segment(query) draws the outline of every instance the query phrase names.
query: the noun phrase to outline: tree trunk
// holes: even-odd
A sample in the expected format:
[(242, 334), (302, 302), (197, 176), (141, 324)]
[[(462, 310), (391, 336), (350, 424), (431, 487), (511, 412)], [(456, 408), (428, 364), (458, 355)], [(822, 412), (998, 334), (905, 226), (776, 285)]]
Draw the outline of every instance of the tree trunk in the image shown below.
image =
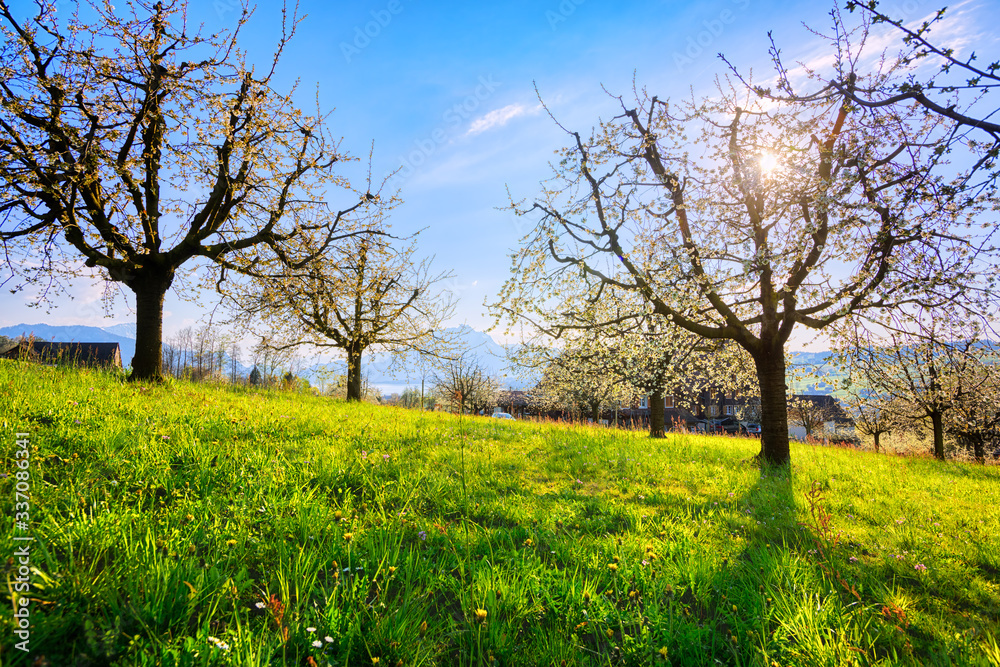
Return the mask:
[(760, 457), (763, 462), (773, 465), (785, 465), (790, 461), (789, 444), (787, 395), (785, 372), (785, 362), (783, 352), (780, 348), (775, 352), (764, 351), (754, 357), (761, 395), (761, 446)]
[(876, 430), (873, 434), (874, 440), (874, 445), (875, 451), (877, 454), (880, 450), (880, 438), (881, 432)]
[(347, 350), (348, 354), (347, 389), (347, 401), (360, 401), (362, 397), (362, 382), (361, 367), (362, 353), (361, 349), (351, 348)]
[(665, 437), (664, 405), (664, 392), (660, 388), (651, 393), (649, 397), (650, 437), (655, 438), (661, 438)]
[(600, 420), (600, 403), (592, 403), (591, 408), (591, 414), (592, 420), (594, 424), (598, 424)]
[(163, 306), (165, 294), (171, 283), (172, 275), (167, 277), (147, 278), (136, 278), (129, 286), (136, 294), (136, 343), (135, 354), (131, 362), (132, 371), (129, 379), (133, 381), (150, 381), (159, 382), (163, 380), (162, 367), (162, 336)]
[(929, 415), (931, 419), (933, 431), (933, 435), (934, 457), (941, 461), (945, 460), (944, 441), (943, 412), (939, 411), (932, 411)]

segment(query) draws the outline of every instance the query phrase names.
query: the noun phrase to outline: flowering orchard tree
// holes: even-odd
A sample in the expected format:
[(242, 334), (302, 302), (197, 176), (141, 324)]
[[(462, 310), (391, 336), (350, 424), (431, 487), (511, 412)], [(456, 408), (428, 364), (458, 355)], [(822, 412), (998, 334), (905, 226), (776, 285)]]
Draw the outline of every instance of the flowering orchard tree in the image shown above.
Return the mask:
[(900, 417), (904, 410), (902, 406), (883, 393), (857, 386), (852, 383), (846, 400), (848, 412), (854, 421), (855, 430), (860, 433), (872, 437), (875, 452), (881, 452), (881, 437), (895, 431), (905, 430), (904, 424)]
[[(505, 284), (499, 299), (513, 316), (543, 313), (569, 283), (594, 301), (608, 288), (636, 295), (648, 310), (698, 337), (735, 341), (753, 360), (760, 389), (762, 421), (761, 460), (774, 465), (790, 460), (784, 347), (796, 326), (820, 330), (854, 313), (918, 301), (951, 300), (960, 295), (978, 247), (964, 233), (976, 210), (949, 205), (947, 187), (931, 168), (941, 156), (935, 149), (954, 125), (948, 119), (906, 108), (860, 110), (849, 98), (759, 103), (755, 94), (740, 86), (720, 89), (716, 97), (675, 104), (640, 91), (633, 105), (618, 97), (622, 114), (602, 123), (587, 137), (567, 130), (570, 142), (536, 202), (512, 205), (516, 213), (538, 219), (513, 258), (513, 277)], [(834, 66), (848, 68), (856, 60), (841, 57)]]
[(534, 406), (543, 410), (564, 410), (574, 413), (578, 411), (595, 422), (599, 420), (602, 409), (621, 401), (629, 405), (635, 397), (635, 392), (622, 376), (614, 371), (613, 351), (602, 337), (593, 335), (564, 336), (560, 346), (536, 343), (517, 346), (513, 359), (519, 367), (532, 370), (536, 374), (540, 373), (540, 378), (531, 391), (531, 399)]
[[(37, 287), (43, 300), (89, 268), (98, 267), (107, 280), (126, 285), (136, 296), (137, 340), (132, 379), (160, 379), (164, 296), (183, 264), (209, 263), (221, 281), (226, 270), (253, 273), (253, 248), (268, 248), (291, 264), (302, 264), (313, 258), (283, 254), (282, 245), (306, 231), (323, 240), (314, 248), (318, 257), (341, 236), (339, 224), (355, 210), (374, 205), (375, 195), (356, 193), (330, 167), (348, 158), (329, 134), (322, 113), (305, 114), (293, 103), (293, 91), (280, 92), (271, 87), (278, 58), (299, 19), (288, 17), (272, 66), (261, 73), (245, 64), (244, 54), (237, 49), (237, 35), (249, 15), (245, 8), (235, 31), (206, 36), (188, 30), (183, 0), (150, 3), (139, 0), (116, 10), (107, 0), (82, 1), (73, 14), (56, 16), (56, 2), (40, 0), (34, 16), (23, 16), (5, 0), (0, 0), (0, 82), (0, 228), (10, 280), (19, 280), (16, 288)], [(344, 210), (317, 218), (313, 212), (334, 189), (346, 193)]]
[(703, 339), (679, 327), (672, 325), (657, 313), (643, 317), (643, 326), (615, 336), (614, 352), (615, 369), (623, 375), (638, 394), (648, 396), (650, 431), (651, 437), (662, 437), (666, 434), (665, 409), (665, 397), (670, 396), (675, 407), (688, 409), (696, 415), (702, 406), (701, 399), (706, 394), (731, 394), (749, 402), (757, 394), (756, 379), (748, 376), (748, 366), (745, 352), (730, 341)]
[[(290, 248), (296, 255), (317, 257), (301, 267), (290, 267), (277, 256), (259, 260), (260, 269), (252, 280), (232, 284), (226, 291), (239, 321), (266, 334), (276, 349), (289, 349), (300, 346), (340, 349), (347, 357), (347, 401), (362, 400), (362, 356), (369, 350), (385, 350), (401, 360), (409, 352), (435, 356), (446, 356), (449, 343), (440, 335), (445, 322), (453, 313), (454, 304), (440, 286), (452, 275), (446, 272), (433, 273), (430, 259), (417, 261), (415, 239), (402, 240), (390, 237), (388, 227), (378, 219), (364, 225), (365, 232), (344, 239), (323, 254), (302, 235)], [(265, 273), (263, 267), (271, 267), (274, 273)]]
[[(994, 99), (989, 97), (1000, 84), (1000, 60), (993, 58), (982, 59), (965, 45), (954, 49), (938, 39), (934, 33), (935, 28), (948, 29), (943, 23), (948, 16), (944, 7), (918, 23), (892, 14), (900, 8), (882, 8), (877, 0), (849, 0), (844, 4), (849, 13), (860, 16), (861, 22), (872, 30), (884, 28), (886, 36), (899, 39), (902, 47), (892, 63), (892, 70), (905, 76), (873, 76), (863, 85), (859, 85), (852, 68), (838, 68), (826, 76), (809, 70), (810, 80), (821, 84), (810, 92), (797, 89), (776, 45), (772, 42), (771, 53), (778, 75), (772, 86), (746, 84), (762, 97), (792, 101), (846, 99), (861, 109), (876, 110), (890, 108), (919, 107), (925, 112), (953, 121), (953, 131), (934, 148), (942, 153), (953, 151), (973, 156), (973, 162), (963, 166), (961, 176), (951, 184), (955, 198), (965, 193), (974, 197), (983, 192), (995, 193), (999, 172), (997, 160), (1000, 155), (1000, 123), (996, 118), (998, 110)], [(831, 14), (834, 24), (830, 41), (845, 52), (852, 34), (856, 32), (842, 13), (836, 7)], [(739, 76), (738, 69), (730, 63), (731, 70)]]
[(1000, 457), (1000, 377), (997, 373), (996, 361), (987, 360), (986, 355), (978, 355), (975, 360), (966, 370), (966, 384), (976, 389), (966, 393), (949, 414), (945, 424), (946, 431), (954, 438), (957, 445), (973, 455), (977, 462), (985, 463), (987, 456)]
[[(897, 421), (905, 425), (920, 421), (931, 424), (934, 457), (945, 460), (945, 433), (960, 420), (955, 415), (977, 415), (968, 433), (975, 434), (980, 423), (997, 417), (989, 412), (1000, 409), (994, 388), (996, 371), (993, 347), (983, 336), (984, 324), (965, 318), (963, 313), (942, 309), (933, 311), (898, 312), (866, 327), (857, 322), (845, 323), (837, 338), (838, 352), (852, 385), (862, 388), (885, 408), (893, 410)], [(982, 458), (981, 442), (976, 456)]]
[(474, 414), (481, 410), (486, 411), (497, 404), (498, 397), (502, 389), (499, 379), (491, 376), (488, 370), (479, 360), (474, 350), (465, 350), (440, 360), (437, 365), (434, 381), (436, 393), (445, 406), (461, 415), (470, 412)]
[(548, 404), (565, 403), (567, 397), (575, 397), (576, 404), (586, 404), (595, 421), (601, 405), (622, 402), (628, 405), (645, 396), (649, 398), (650, 437), (663, 437), (666, 433), (664, 397), (671, 395), (676, 405), (693, 408), (700, 393), (706, 389), (756, 395), (756, 388), (748, 382), (745, 353), (734, 345), (725, 345), (726, 341), (707, 341), (671, 323), (657, 313), (649, 313), (637, 295), (608, 286), (593, 295), (577, 288), (583, 283), (571, 281), (556, 295), (549, 289), (551, 297), (540, 312), (528, 314), (511, 309), (504, 300), (489, 305), (496, 317), (527, 325), (534, 335), (530, 343), (515, 348), (519, 366), (545, 369), (545, 376), (536, 393), (548, 397)]

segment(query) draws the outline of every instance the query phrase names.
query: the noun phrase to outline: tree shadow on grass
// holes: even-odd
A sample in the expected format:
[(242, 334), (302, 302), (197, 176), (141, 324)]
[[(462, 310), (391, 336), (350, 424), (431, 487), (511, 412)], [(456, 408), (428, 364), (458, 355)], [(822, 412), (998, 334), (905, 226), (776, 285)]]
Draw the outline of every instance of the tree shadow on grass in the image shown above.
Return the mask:
[[(922, 664), (971, 664), (980, 656), (973, 642), (949, 637), (981, 636), (984, 624), (975, 622), (995, 615), (997, 594), (983, 595), (988, 586), (980, 586), (978, 596), (969, 591), (933, 581), (905, 551), (894, 554), (876, 544), (856, 553), (870, 555), (859, 559), (851, 552), (859, 546), (844, 529), (846, 518), (830, 513), (829, 481), (816, 480), (800, 485), (797, 500), (792, 469), (762, 467), (760, 478), (740, 500), (740, 516), (730, 519), (731, 530), (747, 542), (730, 570), (733, 581), (752, 598), (743, 602), (748, 611), (764, 622), (768, 636), (761, 637), (760, 650), (769, 661), (804, 660), (816, 663), (851, 659), (916, 661)], [(991, 584), (997, 581), (987, 566), (978, 573)], [(950, 614), (946, 608), (954, 604), (961, 608)], [(938, 627), (943, 619), (951, 628)], [(932, 615), (927, 612), (936, 605), (939, 609)], [(760, 594), (752, 600), (754, 587)], [(925, 602), (929, 596), (938, 602)]]

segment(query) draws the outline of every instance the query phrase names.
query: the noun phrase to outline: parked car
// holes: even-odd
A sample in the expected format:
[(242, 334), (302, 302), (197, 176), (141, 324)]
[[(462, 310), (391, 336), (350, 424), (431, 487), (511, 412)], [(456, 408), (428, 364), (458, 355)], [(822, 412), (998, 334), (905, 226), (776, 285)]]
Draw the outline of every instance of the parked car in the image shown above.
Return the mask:
[(762, 431), (760, 424), (751, 422), (741, 423), (741, 430), (744, 434), (749, 435), (760, 435)]
[(511, 414), (503, 412), (496, 412), (491, 416), (494, 418), (512, 420), (516, 420)]
[(832, 434), (827, 440), (829, 444), (838, 446), (859, 448), (862, 446), (861, 440), (858, 436), (850, 434)]
[(703, 420), (698, 420), (697, 425), (697, 430), (712, 434), (736, 434), (739, 430), (739, 425), (735, 420), (730, 417)]

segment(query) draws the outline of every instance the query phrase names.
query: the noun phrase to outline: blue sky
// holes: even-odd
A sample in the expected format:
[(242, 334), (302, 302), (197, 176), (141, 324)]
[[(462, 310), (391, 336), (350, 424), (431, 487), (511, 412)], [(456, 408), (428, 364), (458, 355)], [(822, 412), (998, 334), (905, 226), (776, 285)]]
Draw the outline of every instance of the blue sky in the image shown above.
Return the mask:
[[(483, 3), (400, 0), (346, 3), (302, 0), (301, 12), (307, 15), (281, 62), (279, 88), (299, 81), (303, 104), (310, 105), (317, 90), (325, 112), (335, 108), (330, 124), (349, 152), (364, 159), (373, 141), (375, 176), (403, 168), (395, 180), (404, 202), (391, 219), (397, 232), (422, 229), (420, 252), (436, 256), (436, 267), (456, 273), (449, 286), (461, 300), (455, 321), (484, 330), (491, 322), (482, 303), (491, 300), (509, 274), (509, 253), (526, 230), (507, 210), (507, 187), (516, 198), (532, 198), (549, 172), (547, 162), (567, 138), (538, 105), (534, 85), (552, 111), (566, 126), (586, 133), (598, 120), (615, 114), (615, 104), (601, 89), (629, 96), (633, 80), (662, 97), (712, 93), (714, 77), (726, 70), (715, 54), (720, 51), (749, 70), (769, 72), (767, 31), (772, 30), (788, 59), (818, 57), (817, 42), (802, 26), (803, 22), (825, 31), (832, 5), (826, 2), (777, 3), (760, 0), (717, 0), (695, 3), (642, 1), (554, 0)], [(0, 294), (0, 326), (39, 321), (100, 326), (133, 320), (122, 299), (117, 300), (114, 319), (102, 320), (98, 300), (104, 286), (81, 279), (72, 287), (76, 300), (60, 300), (50, 314), (26, 308), (23, 295)], [(996, 39), (983, 26), (997, 26), (1000, 12), (995, 4), (966, 2), (954, 9), (956, 17), (949, 29), (958, 46), (996, 54)], [(263, 0), (243, 35), (242, 43), (252, 61), (269, 62), (281, 25), (280, 3)], [(211, 32), (236, 25), (236, 0), (204, 0), (189, 7), (189, 19)], [(197, 322), (213, 297), (207, 294), (199, 306), (168, 295), (164, 327), (167, 334)], [(914, 20), (940, 7), (928, 0), (894, 0), (882, 5)]]

